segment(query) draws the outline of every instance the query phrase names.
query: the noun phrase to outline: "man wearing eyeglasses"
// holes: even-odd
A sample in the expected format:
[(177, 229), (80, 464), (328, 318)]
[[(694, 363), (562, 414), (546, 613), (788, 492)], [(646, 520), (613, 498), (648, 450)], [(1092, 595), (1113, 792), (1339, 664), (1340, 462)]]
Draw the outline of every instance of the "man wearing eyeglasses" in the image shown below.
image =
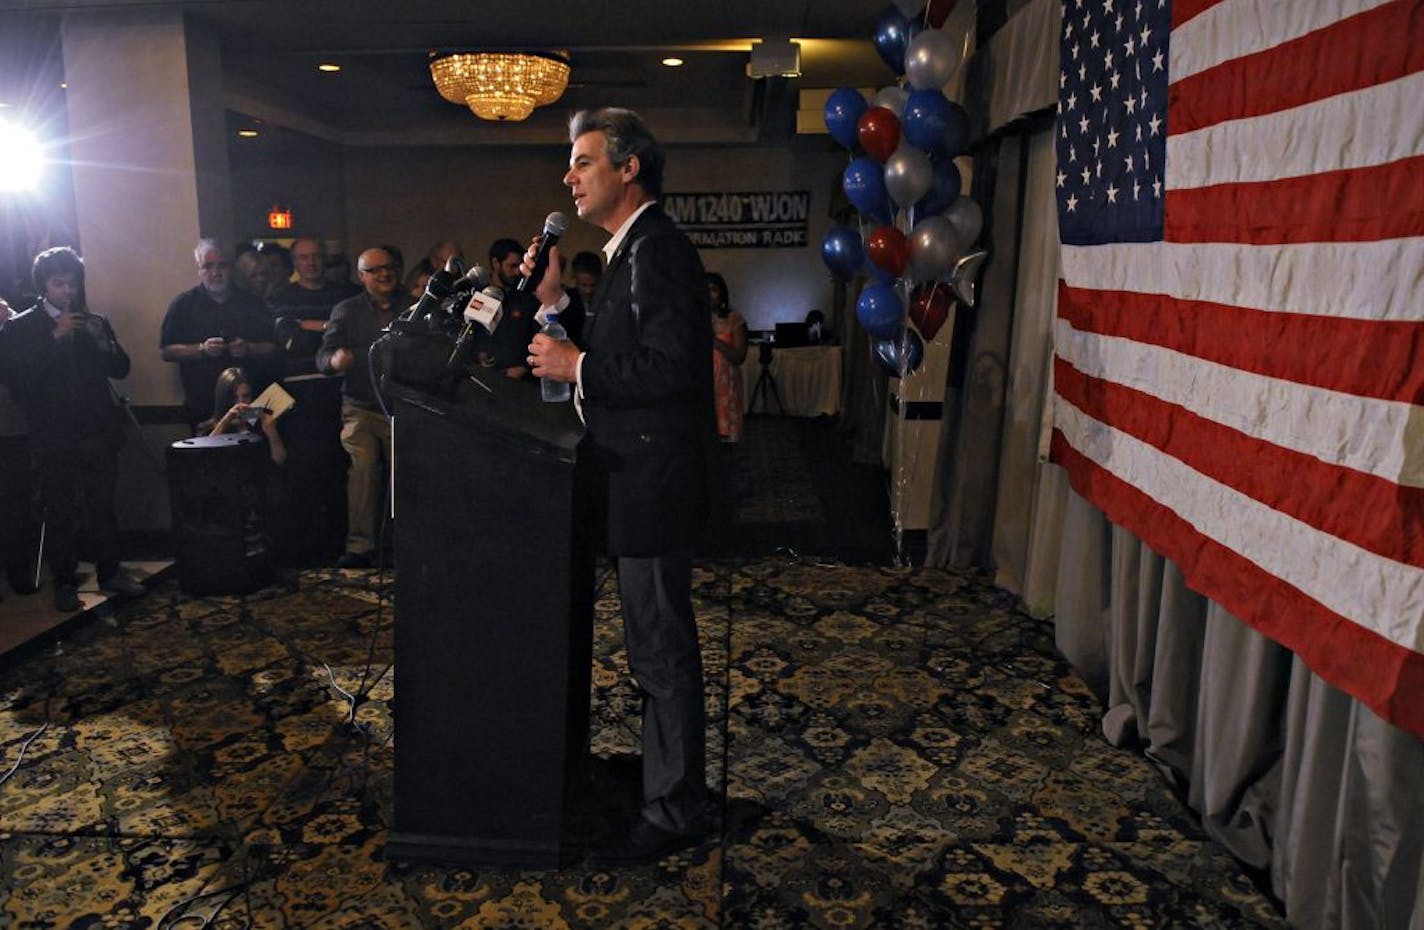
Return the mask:
[(178, 364), (184, 395), (184, 407), (191, 427), (212, 415), (216, 379), (227, 367), (240, 366), (255, 390), (260, 391), (272, 378), (272, 365), (276, 352), (271, 316), (258, 298), (231, 286), (231, 265), (224, 247), (215, 239), (203, 238), (194, 249), (200, 284), (176, 296), (166, 312), (160, 331), (160, 346), (163, 360)]
[(369, 347), (401, 309), (395, 301), (403, 269), (398, 259), (385, 248), (372, 248), (360, 253), (356, 270), (364, 292), (336, 304), (326, 325), (316, 359), (317, 369), (326, 374), (343, 374), (341, 443), (352, 460), (347, 480), (348, 529), (345, 552), (337, 562), (339, 568), (369, 568), (376, 557), (378, 517), (382, 494), (382, 469), (389, 463), (390, 427), (382, 413), (368, 363)]

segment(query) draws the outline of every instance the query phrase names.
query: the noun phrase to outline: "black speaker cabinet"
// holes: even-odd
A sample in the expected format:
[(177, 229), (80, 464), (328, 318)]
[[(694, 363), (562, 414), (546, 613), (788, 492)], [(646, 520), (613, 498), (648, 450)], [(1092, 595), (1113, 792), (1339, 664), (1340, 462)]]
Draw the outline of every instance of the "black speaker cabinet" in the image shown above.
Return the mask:
[(190, 595), (244, 594), (264, 585), (270, 579), (271, 563), (263, 516), (265, 479), (268, 455), (265, 443), (255, 435), (244, 433), (179, 440), (169, 447), (166, 459), (180, 588)]
[(342, 394), (342, 378), (309, 374), (288, 378), (283, 385), (295, 400), (295, 405), (277, 421), (289, 455), (282, 469), (284, 497), (281, 505), (269, 511), (268, 531), (274, 548), (274, 557), (280, 564), (308, 566), (332, 563), (343, 552), (346, 533), (346, 477), (350, 458), (340, 442)]
[(542, 404), (537, 384), (490, 375), (484, 388), (465, 381), (452, 396), (437, 397), (407, 386), (392, 385), (396, 516), (399, 523), (395, 609), (395, 821), (385, 849), (388, 857), (448, 861), (491, 867), (558, 868), (574, 859), (569, 816), (577, 803), (588, 739), (593, 560), (591, 539), (575, 505), (576, 466), (582, 429), (570, 404)]

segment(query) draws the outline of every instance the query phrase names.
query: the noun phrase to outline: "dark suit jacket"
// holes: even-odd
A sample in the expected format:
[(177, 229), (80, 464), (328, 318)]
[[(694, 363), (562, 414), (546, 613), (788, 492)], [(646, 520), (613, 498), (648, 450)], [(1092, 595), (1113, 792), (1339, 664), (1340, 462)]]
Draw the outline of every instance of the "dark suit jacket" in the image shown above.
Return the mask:
[(712, 381), (712, 338), (705, 273), (695, 248), (656, 205), (639, 217), (612, 258), (587, 312), (583, 327), (582, 408), (595, 455), (606, 481), (609, 554), (648, 557), (692, 546), (706, 513), (706, 458), (715, 429)]
[(50, 336), (56, 325), (40, 304), (9, 320), (0, 335), (0, 376), (15, 389), (28, 417), (31, 450), (36, 454), (55, 455), (71, 453), (83, 439), (96, 439), (116, 448), (123, 442), (122, 422), (108, 383), (110, 378), (124, 378), (131, 364), (106, 319), (94, 313), (69, 336), (58, 341)]

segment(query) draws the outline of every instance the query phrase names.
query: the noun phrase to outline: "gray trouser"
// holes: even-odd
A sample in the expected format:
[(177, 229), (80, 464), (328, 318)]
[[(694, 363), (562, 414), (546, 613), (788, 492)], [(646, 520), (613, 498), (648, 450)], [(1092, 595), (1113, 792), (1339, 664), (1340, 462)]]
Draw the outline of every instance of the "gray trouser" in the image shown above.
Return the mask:
[(349, 404), (343, 404), (341, 442), (351, 459), (347, 482), (348, 522), (346, 552), (365, 555), (373, 553), (377, 544), (377, 531), (383, 498), (383, 467), (389, 463), (391, 438), (389, 423), (382, 414)]
[(691, 553), (687, 552), (653, 557), (618, 557), (617, 566), (630, 668), (645, 695), (642, 739), (643, 817), (662, 827), (682, 833), (701, 824), (706, 805), (703, 682), (701, 657), (691, 599)]

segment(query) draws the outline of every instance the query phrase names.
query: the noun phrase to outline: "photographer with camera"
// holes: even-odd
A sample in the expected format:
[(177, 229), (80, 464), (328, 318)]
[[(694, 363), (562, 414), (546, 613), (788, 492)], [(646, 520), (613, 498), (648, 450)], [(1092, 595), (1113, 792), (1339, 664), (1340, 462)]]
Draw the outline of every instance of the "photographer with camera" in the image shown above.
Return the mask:
[(231, 367), (221, 373), (216, 381), (213, 417), (198, 428), (201, 433), (207, 427), (206, 433), (213, 436), (246, 431), (261, 435), (267, 443), (272, 463), (280, 467), (287, 461), (287, 450), (276, 424), (276, 416), (269, 408), (252, 405), (254, 395), (252, 387), (241, 368)]
[(46, 533), (44, 546), (55, 584), (54, 608), (71, 613), (81, 609), (77, 589), (77, 562), (81, 543), (93, 552), (100, 590), (109, 595), (136, 596), (145, 592), (143, 586), (119, 574), (116, 525), (113, 503), (118, 450), (123, 442), (122, 425), (109, 381), (127, 376), (131, 364), (108, 321), (84, 306), (84, 264), (72, 248), (62, 247), (42, 251), (33, 263), (33, 279), (40, 303), (9, 321), (0, 334), (0, 372), (21, 399), (29, 426), (34, 483), (38, 487)]

